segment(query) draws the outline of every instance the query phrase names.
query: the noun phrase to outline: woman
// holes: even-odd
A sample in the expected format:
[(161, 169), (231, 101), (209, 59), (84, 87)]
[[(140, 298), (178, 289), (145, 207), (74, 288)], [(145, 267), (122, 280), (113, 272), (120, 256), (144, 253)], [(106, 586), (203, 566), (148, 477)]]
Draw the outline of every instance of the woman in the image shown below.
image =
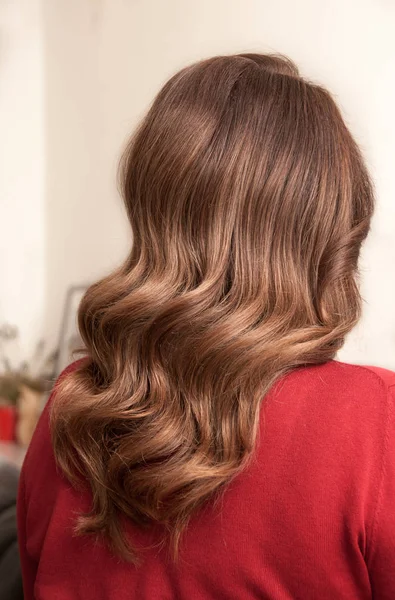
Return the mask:
[(68, 369), (57, 385), (34, 436), (23, 468), (19, 500), (19, 532), (26, 599), (188, 599), (395, 599), (395, 446), (394, 399), (395, 373), (334, 362), (334, 357), (358, 319), (361, 301), (356, 281), (359, 250), (367, 234), (373, 207), (372, 189), (363, 160), (329, 92), (304, 80), (289, 60), (275, 56), (246, 54), (208, 59), (181, 71), (164, 86), (126, 151), (121, 170), (123, 194), (134, 237), (130, 256), (121, 268), (89, 289), (80, 306), (79, 325), (88, 355)]

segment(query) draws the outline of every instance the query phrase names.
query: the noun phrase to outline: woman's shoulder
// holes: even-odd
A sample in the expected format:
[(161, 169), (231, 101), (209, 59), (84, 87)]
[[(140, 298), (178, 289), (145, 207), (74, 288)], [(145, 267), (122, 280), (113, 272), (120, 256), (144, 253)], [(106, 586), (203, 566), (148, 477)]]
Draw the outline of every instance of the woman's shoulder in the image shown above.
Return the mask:
[(76, 370), (82, 361), (76, 361), (67, 367), (56, 380), (51, 393), (40, 417), (26, 454), (21, 473), (21, 478), (27, 491), (34, 488), (46, 489), (50, 487), (53, 491), (53, 479), (57, 478), (58, 474), (53, 453), (52, 446), (50, 423), (50, 417), (51, 407), (56, 398), (57, 385), (67, 376)]
[(320, 365), (308, 366), (304, 367), (293, 372), (290, 376), (290, 380), (296, 382), (300, 385), (305, 384), (311, 386), (320, 387), (324, 390), (329, 390), (329, 388), (337, 388), (339, 392), (354, 395), (363, 392), (370, 396), (371, 393), (380, 395), (386, 393), (393, 387), (395, 387), (395, 372), (381, 367), (351, 364), (334, 360)]
[(331, 430), (331, 435), (340, 435), (341, 430), (350, 429), (355, 437), (359, 433), (361, 437), (375, 435), (381, 438), (383, 429), (387, 426), (394, 412), (395, 392), (395, 372), (382, 368), (349, 364), (337, 361), (330, 361), (324, 364), (302, 367), (290, 373), (273, 388), (271, 396), (285, 403), (288, 411), (295, 412), (296, 416), (303, 413), (310, 422), (314, 421)]
[(366, 371), (372, 374), (379, 379), (380, 383), (386, 387), (390, 388), (395, 386), (395, 372), (392, 371), (385, 368), (373, 366), (365, 366), (345, 365), (350, 366), (356, 368), (359, 374), (361, 375), (361, 371)]

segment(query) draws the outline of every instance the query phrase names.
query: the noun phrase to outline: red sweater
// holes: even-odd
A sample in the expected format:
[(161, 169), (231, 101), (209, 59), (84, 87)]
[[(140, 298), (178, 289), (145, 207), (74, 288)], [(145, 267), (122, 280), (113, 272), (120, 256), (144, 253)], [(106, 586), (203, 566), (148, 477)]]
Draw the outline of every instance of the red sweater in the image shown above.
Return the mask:
[(129, 522), (126, 526), (138, 546), (152, 546), (145, 551), (142, 565), (137, 568), (111, 555), (105, 545), (88, 537), (74, 537), (72, 531), (76, 514), (90, 506), (89, 494), (75, 491), (55, 467), (48, 426), (48, 409), (44, 413), (27, 454), (21, 477), (18, 511), (21, 556), (26, 600), (212, 600), (246, 600), (255, 599), (292, 600), (395, 599), (395, 413), (394, 409), (395, 373), (331, 362), (321, 366), (301, 369), (290, 374), (276, 385), (266, 399), (256, 460), (227, 489), (219, 508), (210, 503), (194, 517), (186, 533), (179, 565), (168, 561), (166, 550), (155, 547), (158, 533), (155, 528), (142, 532)]

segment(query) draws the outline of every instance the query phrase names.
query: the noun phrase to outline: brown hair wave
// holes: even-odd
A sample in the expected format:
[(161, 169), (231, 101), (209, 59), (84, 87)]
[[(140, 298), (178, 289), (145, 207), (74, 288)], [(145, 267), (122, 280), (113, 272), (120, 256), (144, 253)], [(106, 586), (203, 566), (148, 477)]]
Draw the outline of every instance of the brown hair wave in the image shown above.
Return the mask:
[(88, 481), (92, 494), (92, 511), (79, 516), (75, 530), (80, 534), (102, 534), (119, 554), (136, 562), (137, 555), (121, 524), (124, 515), (141, 526), (160, 522), (176, 558), (181, 534), (193, 513), (210, 497), (215, 497), (247, 464), (254, 452), (263, 398), (277, 379), (294, 368), (332, 360), (359, 317), (361, 301), (357, 283), (357, 265), (361, 244), (367, 234), (373, 207), (372, 187), (362, 157), (329, 92), (303, 79), (292, 61), (280, 56), (253, 54), (213, 57), (183, 69), (166, 83), (128, 146), (120, 168), (123, 195), (134, 238), (130, 255), (118, 270), (89, 288), (79, 308), (79, 326), (88, 357), (59, 382), (51, 413), (53, 445), (57, 462), (71, 482)]

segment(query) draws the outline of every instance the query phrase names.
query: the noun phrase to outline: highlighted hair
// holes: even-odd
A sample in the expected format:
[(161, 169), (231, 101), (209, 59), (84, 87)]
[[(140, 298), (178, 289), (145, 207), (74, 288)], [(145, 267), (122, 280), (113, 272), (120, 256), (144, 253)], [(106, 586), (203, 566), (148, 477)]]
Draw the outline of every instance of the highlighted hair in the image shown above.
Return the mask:
[(356, 280), (359, 251), (368, 230), (373, 207), (372, 187), (361, 155), (328, 91), (303, 79), (289, 59), (272, 55), (246, 54), (211, 58), (180, 71), (163, 87), (125, 152), (120, 170), (124, 200), (134, 236), (131, 254), (118, 270), (89, 288), (79, 309), (79, 328), (87, 349), (87, 358), (59, 382), (51, 414), (54, 453), (61, 469), (72, 482), (88, 481), (93, 496), (91, 513), (80, 515), (76, 527), (78, 534), (104, 534), (114, 550), (127, 559), (138, 560), (132, 541), (126, 538), (120, 519), (125, 516), (141, 526), (155, 522), (163, 525), (176, 558), (181, 534), (192, 514), (210, 498), (214, 498), (248, 463), (254, 452), (263, 398), (278, 378), (300, 366), (322, 363), (332, 359), (359, 318), (361, 301)]

